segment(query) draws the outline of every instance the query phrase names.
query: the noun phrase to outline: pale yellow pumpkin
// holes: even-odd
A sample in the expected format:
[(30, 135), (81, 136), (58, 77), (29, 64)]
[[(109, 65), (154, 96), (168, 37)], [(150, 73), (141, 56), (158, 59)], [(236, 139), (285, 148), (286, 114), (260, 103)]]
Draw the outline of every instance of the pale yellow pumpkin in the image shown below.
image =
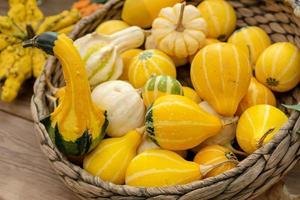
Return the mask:
[(234, 115), (243, 96), (247, 93), (251, 77), (251, 68), (249, 60), (244, 51), (232, 44), (226, 43), (215, 43), (207, 46), (200, 50), (195, 57), (192, 63), (191, 70), (191, 78), (193, 85), (199, 96), (210, 104), (218, 114), (225, 116), (232, 116)]
[(129, 27), (129, 25), (123, 21), (121, 20), (109, 20), (102, 23), (97, 27), (96, 32), (100, 34), (110, 35), (111, 34), (125, 29)]
[(253, 64), (253, 69), (259, 55), (269, 46), (271, 45), (271, 41), (269, 37), (266, 32), (262, 29), (256, 26), (249, 26), (240, 29), (236, 31), (232, 34), (228, 40), (228, 42), (237, 45), (241, 48), (243, 48), (245, 52), (249, 55), (252, 66)]
[(191, 55), (195, 54), (201, 47), (203, 47), (206, 36), (207, 27), (206, 22), (199, 11), (194, 5), (177, 4), (173, 7), (168, 7), (161, 10), (158, 17), (154, 21), (152, 25), (152, 33), (154, 40), (157, 45), (159, 49), (163, 51), (169, 55), (179, 58), (186, 58)]
[(212, 38), (216, 38), (222, 41), (225, 41), (230, 35), (234, 30), (236, 25), (236, 16), (235, 12), (233, 8), (228, 2), (221, 0), (206, 0), (199, 4), (198, 8), (203, 16), (207, 23), (207, 31), (208, 29), (207, 37)]
[(300, 55), (299, 51), (297, 47), (291, 43), (285, 42), (280, 42), (272, 45), (265, 49), (258, 59), (255, 68), (255, 73), (257, 80), (272, 90), (278, 92), (284, 92), (288, 91), (292, 89), (299, 83), (300, 79)]
[(122, 80), (128, 80), (128, 73), (130, 64), (134, 57), (143, 51), (144, 50), (138, 49), (131, 49), (129, 50), (128, 50), (122, 53), (120, 56), (122, 58), (123, 64), (123, 70), (122, 74), (119, 79)]
[(152, 49), (153, 50), (146, 50), (140, 53), (136, 56), (133, 59), (130, 64), (128, 73), (129, 81), (135, 88), (140, 88), (144, 86), (147, 81), (151, 76), (160, 75), (168, 75), (174, 78), (176, 78), (176, 68), (171, 58), (161, 51)]

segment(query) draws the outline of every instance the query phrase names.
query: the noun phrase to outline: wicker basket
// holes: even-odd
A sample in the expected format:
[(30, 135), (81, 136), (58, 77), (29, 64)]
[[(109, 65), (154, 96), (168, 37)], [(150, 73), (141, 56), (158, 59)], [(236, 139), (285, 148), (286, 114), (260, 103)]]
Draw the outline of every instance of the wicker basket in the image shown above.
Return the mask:
[[(40, 139), (41, 148), (49, 160), (52, 166), (67, 186), (76, 193), (76, 195), (83, 199), (128, 199), (132, 200), (137, 199), (162, 199), (166, 200), (171, 199), (203, 199), (201, 200), (210, 199), (218, 200), (225, 199), (252, 199), (263, 193), (282, 178), (295, 164), (299, 159), (300, 151), (299, 149), (300, 143), (297, 132), (300, 127), (300, 118), (298, 112), (285, 110), (290, 116), (288, 121), (272, 141), (249, 156), (244, 160), (235, 168), (221, 175), (185, 185), (171, 187), (153, 188), (141, 188), (116, 185), (92, 176), (81, 168), (68, 161), (58, 150), (51, 141), (45, 128), (39, 121), (50, 113), (53, 109), (53, 105), (46, 98), (50, 91), (45, 82), (47, 75), (55, 86), (62, 86), (64, 83), (62, 73), (59, 65), (56, 59), (52, 57), (47, 61), (44, 73), (35, 83), (31, 106), (37, 132)], [(270, 36), (273, 41), (289, 41), (300, 47), (300, 19), (295, 16), (300, 14), (300, 9), (296, 8), (300, 2), (291, 0), (287, 3), (280, 1), (264, 1), (243, 0), (239, 1), (229, 1), (234, 7), (237, 13), (238, 19), (238, 27), (242, 27), (248, 25), (255, 25), (264, 29)], [(98, 24), (108, 19), (119, 18), (124, 0), (110, 0), (103, 8), (91, 16), (83, 19), (77, 24), (70, 36), (74, 39), (93, 31)], [(294, 91), (277, 96), (280, 103), (294, 104), (300, 101), (300, 93), (298, 87)], [(181, 81), (187, 84), (190, 84), (188, 69), (184, 68), (179, 71)], [(194, 1), (191, 3), (200, 3)], [(293, 10), (290, 5), (295, 9)]]

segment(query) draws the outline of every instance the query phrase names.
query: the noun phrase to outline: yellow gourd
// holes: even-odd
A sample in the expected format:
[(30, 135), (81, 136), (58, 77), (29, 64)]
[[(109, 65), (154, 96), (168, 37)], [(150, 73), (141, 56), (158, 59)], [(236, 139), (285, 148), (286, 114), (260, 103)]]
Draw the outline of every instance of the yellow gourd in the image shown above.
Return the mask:
[(231, 160), (236, 160), (236, 162), (226, 163), (212, 170), (208, 173), (206, 174), (205, 178), (212, 177), (216, 176), (236, 167), (238, 161), (237, 160), (234, 154), (228, 149), (222, 146), (218, 145), (211, 145), (203, 148), (198, 152), (194, 158), (194, 162), (195, 162), (202, 165), (209, 165), (222, 163), (225, 161)]
[(186, 58), (191, 55), (195, 54), (201, 47), (203, 47), (206, 36), (207, 26), (206, 22), (199, 11), (195, 6), (191, 5), (186, 6), (184, 2), (183, 4), (177, 4), (173, 7), (163, 8), (160, 12), (158, 18), (155, 19), (152, 25), (152, 33), (154, 40), (157, 45), (159, 49), (163, 51), (169, 55), (179, 58)]
[(193, 85), (199, 96), (210, 104), (218, 114), (229, 117), (234, 115), (242, 98), (247, 92), (250, 82), (251, 76), (251, 66), (248, 58), (244, 52), (233, 44), (225, 43), (215, 43), (217, 44), (212, 44), (205, 47), (198, 52), (193, 61), (191, 67), (191, 78)]
[(208, 138), (218, 134), (223, 124), (219, 118), (204, 111), (193, 101), (186, 97), (177, 95), (167, 95), (159, 98), (150, 106), (146, 114), (146, 131), (148, 136), (158, 145), (162, 148), (170, 150), (185, 150), (193, 148)]
[(132, 186), (154, 187), (169, 186), (186, 184), (195, 181), (202, 179), (208, 172), (217, 167), (221, 164), (213, 165), (200, 165), (194, 162), (184, 160), (181, 156), (176, 153), (166, 150), (156, 149), (154, 150), (148, 150), (140, 154), (133, 159), (130, 163), (127, 169), (126, 174), (126, 184)]
[(144, 50), (138, 49), (132, 49), (128, 50), (122, 53), (120, 56), (122, 58), (123, 64), (123, 70), (122, 74), (119, 79), (122, 80), (128, 80), (128, 73), (130, 64), (133, 58), (137, 55), (143, 51)]
[(262, 105), (256, 105), (249, 108), (242, 114), (239, 120), (237, 127), (236, 137), (239, 145), (242, 149), (244, 151), (249, 154), (253, 153), (257, 149), (263, 145), (269, 142), (279, 130), (288, 120), (287, 116), (281, 111), (275, 107), (268, 105), (260, 104)]
[(151, 76), (156, 75), (168, 75), (174, 78), (176, 78), (176, 68), (172, 60), (164, 53), (158, 50), (157, 50), (151, 49), (153, 50), (146, 50), (140, 53), (136, 56), (135, 56), (130, 64), (128, 73), (129, 81), (135, 88), (140, 88), (144, 86), (144, 85)]
[(184, 96), (189, 98), (194, 101), (194, 102), (199, 103), (201, 102), (201, 98), (199, 96), (196, 92), (196, 91), (189, 87), (182, 86), (184, 87), (182, 87), (183, 89), (183, 94)]
[(139, 26), (143, 28), (147, 28), (151, 27), (153, 20), (157, 17), (159, 13), (162, 8), (175, 5), (177, 3), (181, 2), (181, 0), (130, 0), (126, 0), (123, 7), (122, 14), (122, 19), (129, 24)]
[(276, 106), (276, 99), (272, 91), (262, 84), (257, 81), (253, 76), (251, 79), (250, 86), (249, 86), (247, 94), (244, 96), (239, 105), (237, 112), (238, 115), (240, 115), (248, 108), (255, 105), (262, 104), (268, 104), (274, 106)]
[(300, 80), (300, 55), (299, 51), (297, 47), (291, 43), (285, 42), (280, 42), (272, 45), (265, 49), (258, 59), (255, 68), (255, 73), (257, 80), (272, 90), (278, 92), (285, 92), (290, 90), (298, 84)]
[(206, 0), (199, 4), (198, 8), (203, 16), (207, 23), (208, 28), (206, 29), (208, 30), (207, 37), (212, 38), (217, 38), (217, 39), (222, 41), (226, 40), (229, 36), (234, 30), (236, 26), (236, 16), (235, 12), (233, 8), (228, 2), (221, 0)]
[(109, 20), (105, 22), (104, 22), (97, 27), (96, 32), (100, 34), (110, 35), (111, 34), (120, 31), (129, 27), (129, 25), (123, 21), (121, 20)]
[[(220, 43), (220, 41), (216, 39), (212, 38), (206, 38), (204, 42), (204, 46), (203, 47), (207, 46), (208, 45), (216, 43)], [(191, 64), (196, 54), (193, 55), (189, 56), (189, 58), (188, 59)]]
[(136, 131), (131, 131), (122, 137), (118, 138), (114, 138), (104, 139), (97, 147), (97, 148), (85, 157), (83, 163), (83, 168), (90, 173), (95, 176), (99, 177), (103, 180), (111, 182), (117, 184), (125, 184), (125, 176), (126, 170), (130, 162), (136, 155), (137, 148), (141, 141), (141, 135)]
[(271, 41), (269, 37), (266, 32), (262, 29), (256, 26), (247, 26), (249, 27), (244, 27), (236, 31), (232, 34), (228, 40), (228, 42), (237, 45), (241, 48), (243, 48), (245, 52), (249, 55), (251, 63), (253, 67), (254, 68), (256, 61), (259, 56), (267, 47), (271, 45)]

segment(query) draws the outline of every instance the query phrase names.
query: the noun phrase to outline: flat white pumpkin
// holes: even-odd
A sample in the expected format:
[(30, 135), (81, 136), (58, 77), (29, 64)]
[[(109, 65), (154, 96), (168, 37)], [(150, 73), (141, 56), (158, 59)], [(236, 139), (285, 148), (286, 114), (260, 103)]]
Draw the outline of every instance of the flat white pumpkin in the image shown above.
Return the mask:
[(195, 54), (200, 48), (204, 46), (206, 36), (207, 28), (207, 24), (200, 12), (195, 6), (182, 4), (178, 3), (173, 7), (168, 7), (161, 10), (158, 17), (154, 21), (152, 25), (152, 34), (155, 41), (159, 49), (171, 56), (174, 56), (178, 58), (186, 58), (191, 55)]

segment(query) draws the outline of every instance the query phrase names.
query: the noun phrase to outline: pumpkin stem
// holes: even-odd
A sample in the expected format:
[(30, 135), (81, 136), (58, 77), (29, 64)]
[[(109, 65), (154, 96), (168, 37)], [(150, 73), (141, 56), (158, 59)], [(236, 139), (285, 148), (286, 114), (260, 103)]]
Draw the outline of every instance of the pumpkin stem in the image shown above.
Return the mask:
[(235, 154), (247, 157), (249, 155), (247, 153), (236, 149), (232, 146), (233, 145), (229, 143), (227, 144), (223, 145)]
[(186, 5), (186, 2), (184, 2), (181, 4), (181, 8), (179, 17), (176, 28), (175, 30), (179, 32), (183, 32), (185, 28), (184, 27), (182, 23), (183, 19), (184, 10)]
[(200, 171), (203, 177), (205, 177), (208, 173), (217, 168), (222, 166), (227, 163), (232, 163), (237, 164), (240, 162), (234, 159), (230, 159), (230, 160), (223, 161), (223, 162), (211, 165), (200, 165)]
[(264, 134), (260, 139), (257, 144), (258, 149), (259, 148), (263, 146), (263, 143), (267, 136), (271, 134), (274, 130), (276, 128), (272, 127), (274, 128), (271, 128), (265, 133)]

